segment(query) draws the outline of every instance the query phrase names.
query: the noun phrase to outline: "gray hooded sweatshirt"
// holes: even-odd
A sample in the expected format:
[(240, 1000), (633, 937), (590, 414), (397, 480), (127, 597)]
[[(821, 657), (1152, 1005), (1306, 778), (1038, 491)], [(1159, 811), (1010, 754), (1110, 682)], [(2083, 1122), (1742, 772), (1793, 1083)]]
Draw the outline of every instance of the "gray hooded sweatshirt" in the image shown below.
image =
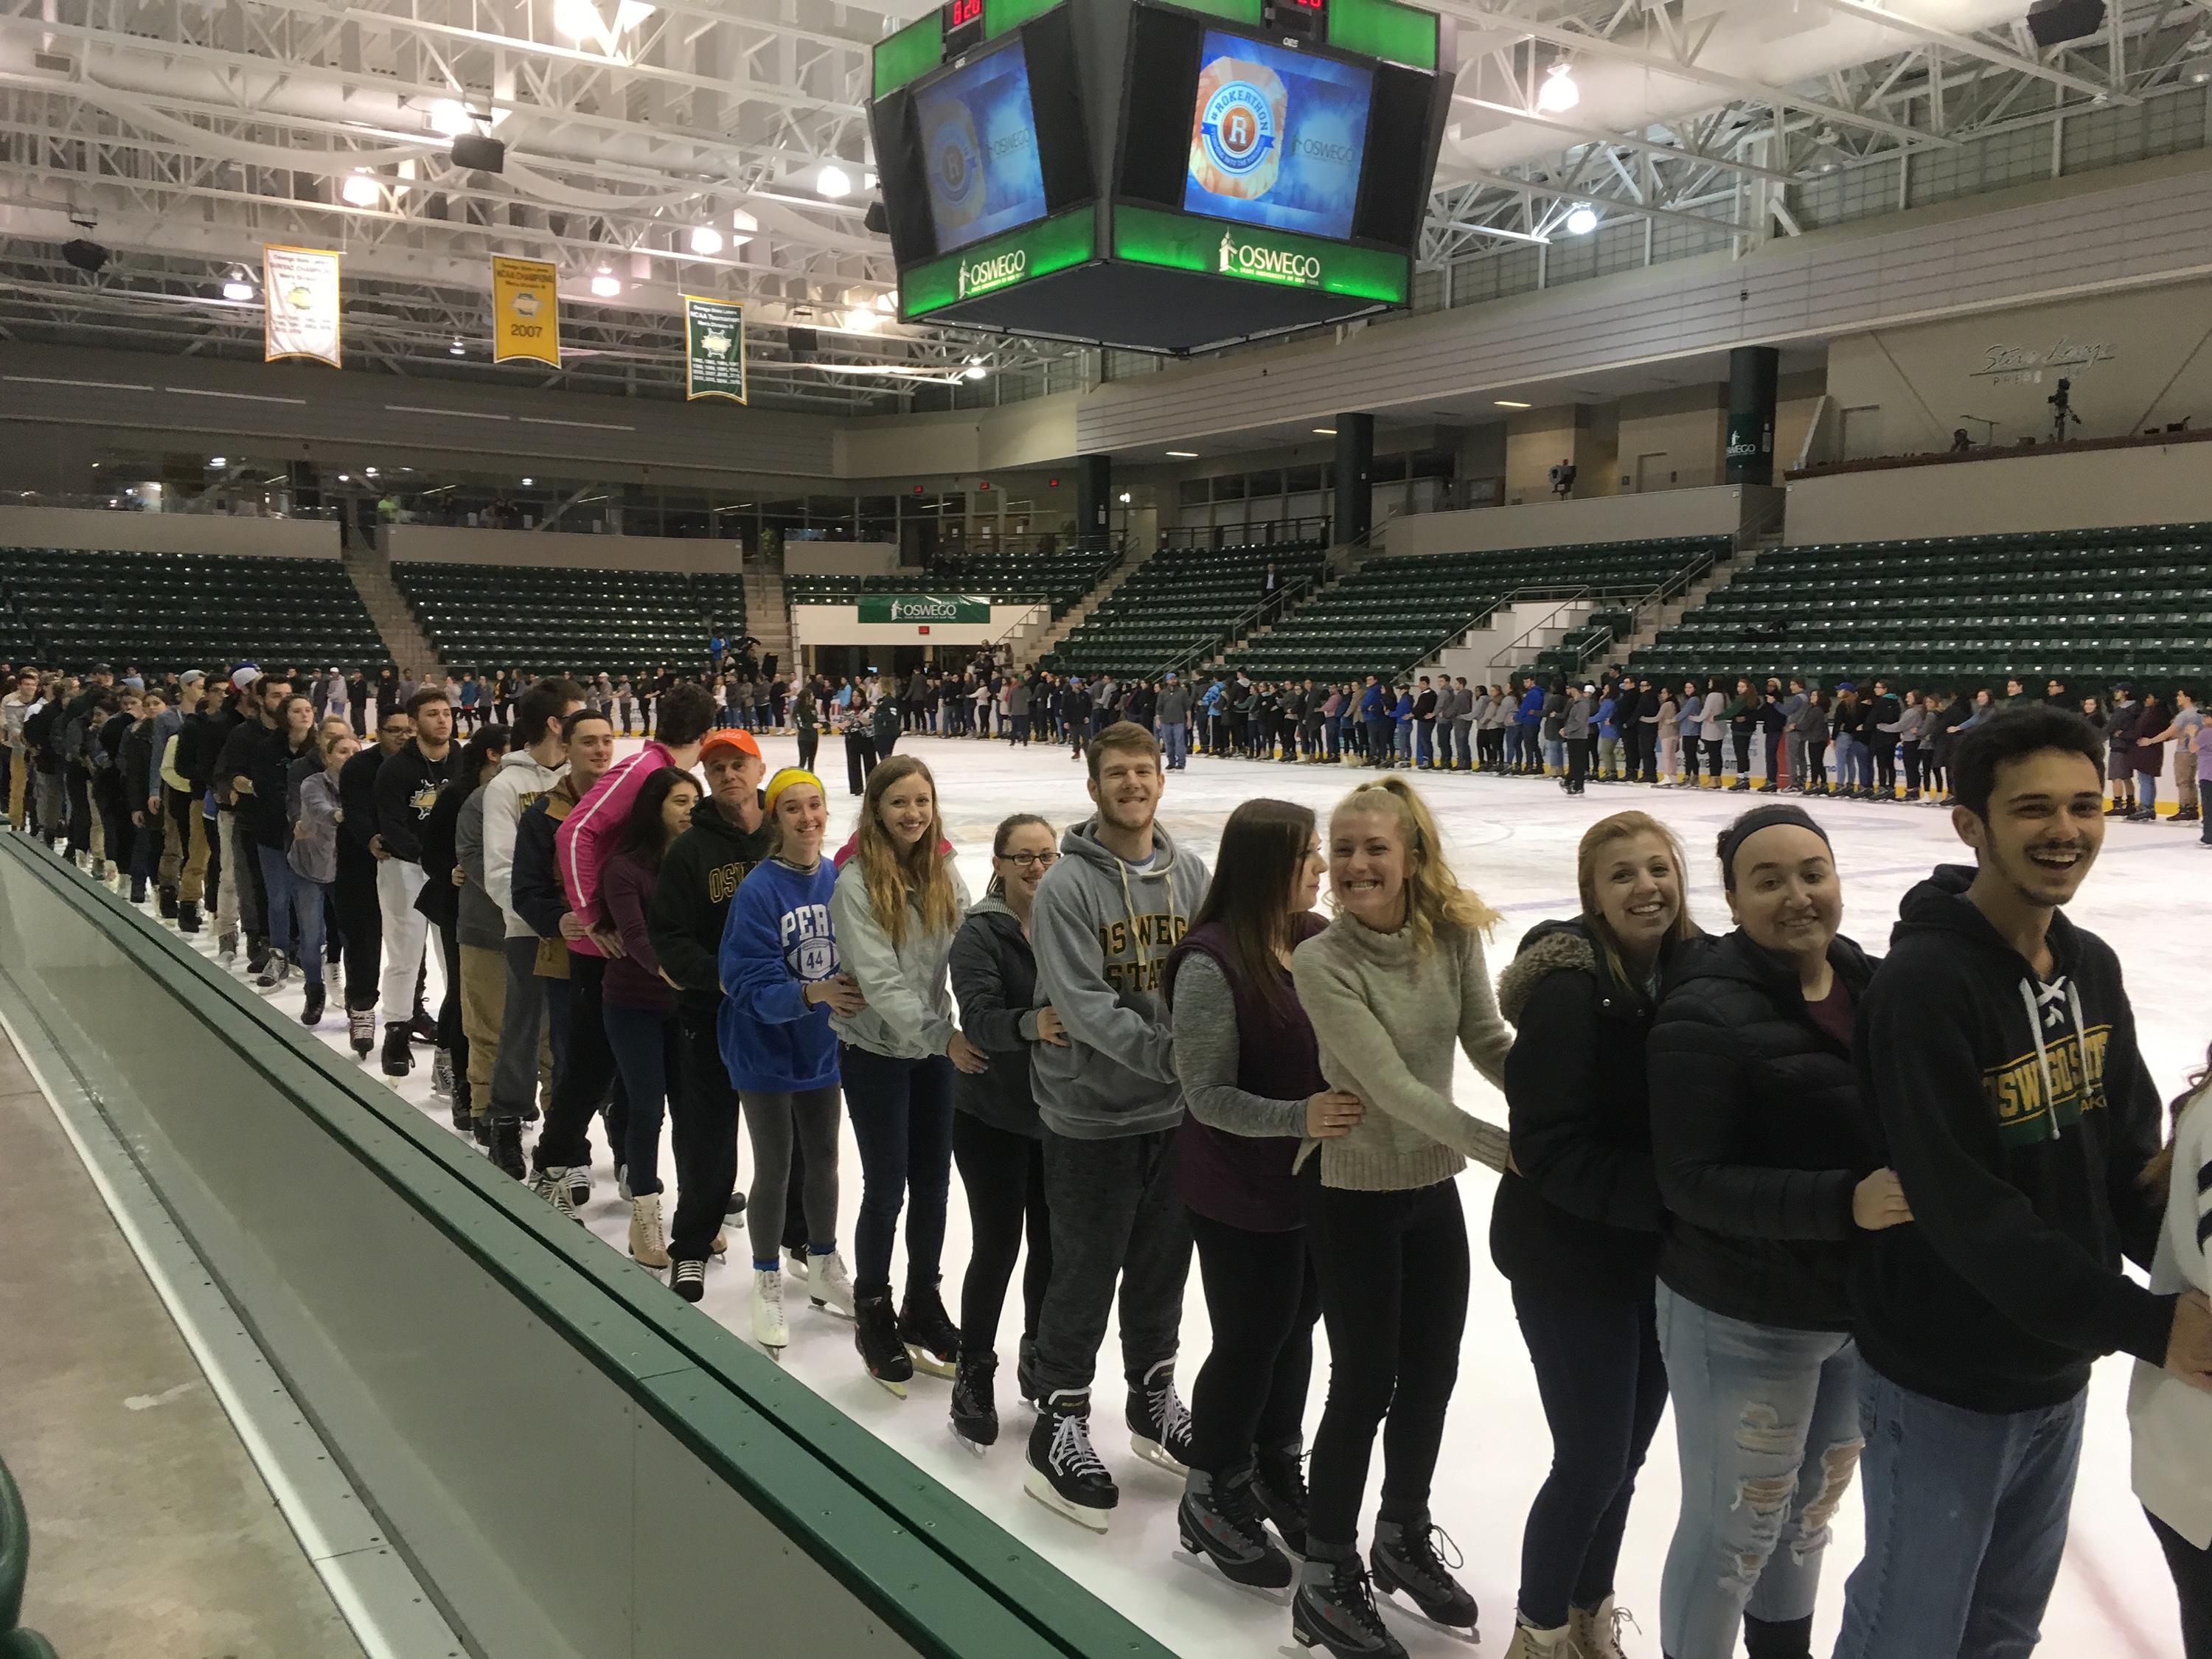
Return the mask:
[(857, 855), (848, 858), (839, 869), (830, 902), (831, 920), (844, 971), (858, 981), (867, 1006), (852, 1017), (832, 1015), (830, 1022), (841, 1040), (887, 1058), (917, 1059), (945, 1053), (956, 1029), (948, 963), (953, 940), (971, 897), (956, 866), (947, 865), (956, 898), (951, 927), (941, 933), (928, 932), (911, 903), (903, 937), (896, 946), (875, 915)]
[(1096, 817), (1066, 831), (1060, 859), (1041, 884), (1030, 924), (1042, 1001), (1054, 1007), (1066, 1030), (1067, 1046), (1035, 1045), (1030, 1058), (1033, 1091), (1045, 1127), (1071, 1139), (1112, 1139), (1172, 1129), (1179, 1122), (1183, 1103), (1174, 1061), (1168, 1008), (1159, 993), (1163, 966), (1203, 898), (1210, 876), (1201, 860), (1179, 853), (1170, 837), (1156, 825), (1152, 862), (1134, 871), (1097, 840)]

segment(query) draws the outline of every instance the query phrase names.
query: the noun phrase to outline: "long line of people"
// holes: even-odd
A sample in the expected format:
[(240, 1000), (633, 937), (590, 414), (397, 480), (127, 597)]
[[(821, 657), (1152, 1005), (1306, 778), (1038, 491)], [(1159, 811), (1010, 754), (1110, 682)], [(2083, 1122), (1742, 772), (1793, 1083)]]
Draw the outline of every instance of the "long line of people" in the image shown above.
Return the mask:
[[(1882, 960), (1842, 933), (1843, 886), (1825, 826), (1793, 802), (1759, 804), (1722, 832), (1715, 852), (1733, 927), (1707, 935), (1688, 913), (1686, 859), (1664, 823), (1625, 811), (1590, 828), (1576, 857), (1579, 915), (1533, 928), (1495, 986), (1484, 949), (1500, 918), (1457, 878), (1429, 807), (1402, 776), (1361, 780), (1324, 823), (1294, 803), (1247, 799), (1224, 828), (1217, 874), (1157, 821), (1175, 750), (1134, 720), (1076, 733), (1092, 810), (1063, 834), (1032, 812), (1001, 823), (980, 898), (961, 882), (931, 769), (909, 754), (875, 760), (850, 842), (829, 852), (827, 788), (804, 766), (776, 772), (696, 682), (658, 695), (653, 738), (617, 761), (613, 724), (572, 680), (541, 680), (462, 744), (438, 688), (383, 714), (372, 745), (250, 663), (220, 682), (111, 687), (129, 866), (162, 884), (145, 902), (185, 929), (214, 882), (216, 929), (246, 933), (264, 987), (302, 973), (317, 1022), (327, 957), (364, 1056), (381, 1006), (387, 1075), (434, 1038), (457, 1126), (562, 1213), (589, 1201), (592, 1121), (604, 1120), (639, 1262), (696, 1303), (739, 1216), (750, 1252), (750, 1335), (774, 1355), (794, 1340), (786, 1289), (845, 1321), (868, 1375), (903, 1397), (919, 1372), (947, 1378), (952, 1426), (981, 1453), (998, 1440), (997, 1334), (1026, 1240), (1016, 1389), (1031, 1408), (1024, 1484), (1056, 1514), (1103, 1531), (1121, 1494), (1091, 1432), (1094, 1372), (1118, 1291), (1125, 1420), (1136, 1456), (1181, 1474), (1180, 1540), (1238, 1584), (1288, 1595), (1292, 1637), (1344, 1659), (1402, 1655), (1376, 1593), (1462, 1633), (1479, 1619), (1431, 1504), (1473, 1273), (1457, 1176), (1473, 1161), (1501, 1171), (1490, 1228), (1553, 1429), (1553, 1462), (1528, 1513), (1510, 1659), (1618, 1659), (1626, 1652), (1614, 1572), (1639, 1465), (1671, 1399), (1684, 1495), (1661, 1587), (1665, 1659), (1807, 1658), (1829, 1525), (1856, 1478), (1864, 1485), (1867, 1552), (1845, 1586), (1838, 1659), (2027, 1654), (2059, 1568), (2094, 1360), (2133, 1354), (2136, 1485), (2178, 1585), (2191, 1659), (2212, 1655), (2212, 1269), (2206, 1250), (2212, 1114), (2183, 1097), (2169, 1144), (2112, 949), (2065, 915), (2104, 844), (2109, 732), (2060, 708), (2008, 710), (1961, 728), (1944, 757), (1955, 828), (1973, 854), (1911, 890)], [(1194, 1253), (1213, 1341), (1185, 1402), (1177, 1384), (1183, 1293)], [(956, 1163), (975, 1241), (952, 1316), (939, 1285)], [(852, 1267), (839, 1241), (839, 1129), (849, 1120), (861, 1158)], [(1460, 1052), (1506, 1097), (1503, 1129), (1453, 1099)], [(1301, 1439), (1321, 1322), (1331, 1363), (1310, 1459)], [(429, 927), (444, 957), (445, 1008), (416, 1008)], [(1378, 1438), (1385, 1467), (1367, 1550), (1358, 1535)], [(679, 1206), (663, 1219), (665, 1118)], [(76, 823), (54, 790), (41, 821)], [(739, 1125), (754, 1163), (737, 1191)]]

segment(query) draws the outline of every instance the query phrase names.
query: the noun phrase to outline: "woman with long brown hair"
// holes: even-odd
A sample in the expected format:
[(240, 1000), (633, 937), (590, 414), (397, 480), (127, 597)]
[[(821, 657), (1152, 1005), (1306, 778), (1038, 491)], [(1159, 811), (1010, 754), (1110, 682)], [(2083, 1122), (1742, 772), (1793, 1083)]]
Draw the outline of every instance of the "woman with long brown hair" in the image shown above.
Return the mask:
[(1664, 1212), (1653, 1164), (1644, 1054), (1664, 973), (1679, 945), (1698, 933), (1686, 908), (1684, 856), (1673, 832), (1650, 815), (1632, 810), (1603, 818), (1583, 835), (1577, 854), (1577, 917), (1540, 923), (1526, 935), (1499, 985), (1499, 1011), (1518, 1028), (1504, 1069), (1513, 1158), (1498, 1188), (1489, 1236), (1493, 1261), (1509, 1282), (1553, 1437), (1552, 1465), (1525, 1522), (1516, 1632), (1506, 1659), (1614, 1659), (1619, 1654), (1613, 1579), (1637, 1475), (1668, 1398), (1657, 1335), (1655, 1272)]
[(1214, 1340), (1192, 1392), (1191, 1460), (1178, 1520), (1182, 1542), (1238, 1583), (1277, 1589), (1291, 1583), (1292, 1566), (1265, 1532), (1269, 1520), (1294, 1552), (1306, 1548), (1306, 1504), (1302, 1471), (1303, 1425), (1320, 1293), (1304, 1235), (1292, 1167), (1299, 1139), (1340, 1138), (1360, 1119), (1358, 1097), (1330, 1088), (1322, 1073), (1314, 1030), (1297, 1001), (1289, 968), (1292, 951), (1328, 925), (1313, 909), (1326, 864), (1310, 808), (1261, 798), (1240, 804), (1225, 824), (1214, 875), (1189, 932), (1167, 959), (1164, 989), (1173, 1012), (1176, 1066), (1187, 1103), (1177, 1145), (1179, 1188), (1188, 1208)]
[[(944, 836), (932, 773), (918, 758), (896, 755), (876, 766), (867, 778), (859, 829), (836, 860), (839, 871), (830, 908), (843, 964), (866, 1000), (864, 1009), (832, 1017), (840, 1042), (840, 1073), (863, 1169), (863, 1194), (855, 1236), (856, 1345), (872, 1376), (902, 1397), (917, 1363), (933, 1375), (952, 1376), (960, 1339), (938, 1289), (951, 1161), (953, 1071), (981, 1072), (987, 1059), (955, 1024), (948, 969), (952, 941), (970, 901)], [(896, 1316), (890, 1303), (891, 1254), (902, 1209), (907, 1212), (908, 1285)]]

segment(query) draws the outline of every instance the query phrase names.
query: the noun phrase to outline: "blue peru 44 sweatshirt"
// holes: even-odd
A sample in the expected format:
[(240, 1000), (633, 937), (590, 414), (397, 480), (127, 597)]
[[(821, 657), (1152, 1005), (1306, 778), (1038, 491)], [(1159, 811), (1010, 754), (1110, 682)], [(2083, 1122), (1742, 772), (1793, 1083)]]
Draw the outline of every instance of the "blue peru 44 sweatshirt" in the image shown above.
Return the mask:
[(837, 1043), (826, 1004), (808, 1005), (804, 999), (805, 985), (836, 976), (842, 968), (830, 908), (837, 872), (824, 857), (809, 872), (771, 857), (747, 872), (731, 902), (719, 953), (719, 975), (724, 995), (717, 1020), (718, 1045), (733, 1087), (755, 1093), (791, 1093), (838, 1083)]

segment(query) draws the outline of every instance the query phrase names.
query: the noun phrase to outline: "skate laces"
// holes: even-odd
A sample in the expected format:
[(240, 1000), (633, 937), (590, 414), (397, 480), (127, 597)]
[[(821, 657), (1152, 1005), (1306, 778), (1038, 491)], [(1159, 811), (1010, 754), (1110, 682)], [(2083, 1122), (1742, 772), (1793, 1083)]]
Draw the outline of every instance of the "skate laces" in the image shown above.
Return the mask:
[(1450, 1573), (1464, 1566), (1464, 1556), (1449, 1534), (1431, 1520), (1418, 1534), (1410, 1530), (1401, 1531), (1398, 1554), (1401, 1561), (1413, 1571), (1438, 1581), (1444, 1588), (1452, 1585)]
[(1170, 1371), (1160, 1382), (1146, 1387), (1147, 1403), (1158, 1430), (1160, 1444), (1180, 1443), (1188, 1440), (1190, 1431), (1190, 1415), (1176, 1387), (1173, 1375)]
[(1355, 1554), (1337, 1560), (1333, 1570), (1330, 1588), (1337, 1604), (1333, 1610), (1341, 1620), (1357, 1628), (1363, 1635), (1379, 1636), (1384, 1632), (1384, 1626), (1375, 1603), (1369, 1571)]
[(782, 1276), (780, 1271), (773, 1269), (756, 1271), (756, 1290), (764, 1302), (780, 1311), (782, 1304)]
[(1070, 1413), (1061, 1415), (1054, 1425), (1049, 1455), (1054, 1466), (1071, 1476), (1106, 1478), (1108, 1471), (1097, 1454), (1089, 1436), (1087, 1418)]
[(1642, 1634), (1640, 1624), (1629, 1609), (1615, 1604), (1603, 1620), (1603, 1627), (1595, 1632), (1604, 1645), (1591, 1659), (1626, 1659), (1626, 1652), (1621, 1633), (1624, 1624)]

